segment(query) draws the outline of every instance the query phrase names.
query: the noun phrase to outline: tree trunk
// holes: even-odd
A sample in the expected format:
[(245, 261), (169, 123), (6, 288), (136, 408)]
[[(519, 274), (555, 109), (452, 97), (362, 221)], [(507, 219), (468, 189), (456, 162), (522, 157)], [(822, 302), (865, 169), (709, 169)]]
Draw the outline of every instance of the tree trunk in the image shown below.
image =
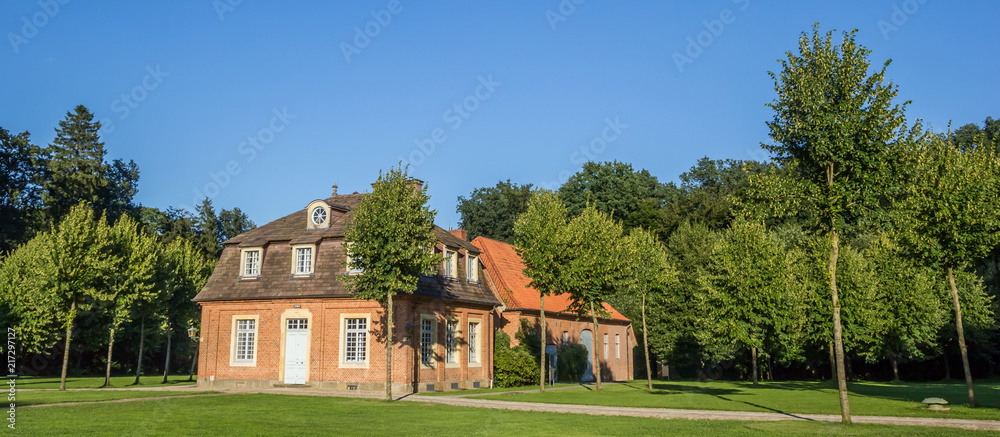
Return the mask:
[[(836, 229), (832, 226), (831, 232), (832, 238), (832, 243), (829, 264), (830, 286), (832, 297), (833, 309), (834, 349), (836, 362), (838, 387), (839, 397), (841, 409), (842, 423), (846, 424), (851, 423), (851, 419), (846, 380), (846, 373), (844, 367), (845, 358), (841, 320), (841, 310), (836, 282), (836, 270), (839, 253), (839, 237)], [(832, 178), (832, 169), (831, 167), (829, 177)]]
[(198, 359), (199, 352), (200, 348), (200, 338), (195, 340), (195, 349), (190, 370), (189, 379), (188, 381), (192, 381)]
[(547, 353), (546, 352), (546, 331), (545, 300), (545, 294), (540, 294), (540, 330), (541, 328), (540, 337), (541, 346), (540, 361), (540, 383), (539, 388), (541, 392), (545, 392), (546, 377), (547, 373), (546, 364)]
[(393, 341), (392, 337), (393, 333), (393, 293), (388, 293), (387, 302), (386, 349), (386, 376), (385, 389), (386, 401), (392, 401), (392, 386), (391, 382), (392, 376), (392, 349)]
[(144, 337), (144, 322), (145, 320), (143, 316), (140, 325), (140, 339), (138, 355), (135, 380), (133, 385), (139, 385), (140, 381), (142, 359), (143, 355)]
[(758, 359), (757, 361), (758, 356), (757, 351), (758, 351), (756, 347), (751, 347), (752, 361), (752, 373), (753, 373), (752, 377), (754, 385), (758, 385)]
[(65, 334), (65, 340), (64, 353), (61, 373), (60, 390), (66, 390), (66, 380), (69, 361), (70, 347), (72, 335), (72, 330), (76, 312), (76, 298), (72, 298)]
[(162, 383), (168, 383), (169, 368), (170, 362), (170, 355), (172, 344), (172, 325), (168, 322), (166, 331), (167, 337), (166, 355), (165, 359), (163, 379)]
[(596, 390), (601, 391), (601, 370), (598, 349), (598, 330), (599, 326), (593, 301), (590, 302), (593, 325), (593, 365), (596, 384)]
[(109, 335), (109, 342), (107, 354), (106, 378), (103, 387), (110, 387), (111, 361), (112, 363), (112, 350), (114, 342), (115, 328), (111, 327)]
[(898, 357), (892, 355), (889, 359), (893, 369), (893, 381), (896, 382), (901, 382), (900, 377), (899, 379), (898, 364)]
[(952, 379), (951, 374), (950, 364), (946, 353), (943, 352), (944, 365), (945, 371), (945, 378), (943, 378), (947, 381), (950, 381)]
[(969, 402), (971, 407), (976, 407), (974, 389), (968, 357), (968, 353), (964, 335), (964, 330), (962, 320), (959, 296), (953, 273), (953, 269), (950, 265), (947, 269), (947, 273), (953, 299), (955, 311), (955, 318), (958, 341), (963, 363), (963, 368), (968, 389)]
[(837, 371), (836, 360), (834, 350), (834, 346), (832, 341), (830, 341), (828, 350), (829, 352), (829, 360), (831, 368), (831, 380), (837, 380)]
[(642, 295), (641, 312), (643, 328), (643, 341), (645, 360), (648, 387), (649, 391), (653, 389), (652, 383), (651, 366), (648, 343), (648, 333), (646, 321), (645, 306), (646, 296), (645, 294)]

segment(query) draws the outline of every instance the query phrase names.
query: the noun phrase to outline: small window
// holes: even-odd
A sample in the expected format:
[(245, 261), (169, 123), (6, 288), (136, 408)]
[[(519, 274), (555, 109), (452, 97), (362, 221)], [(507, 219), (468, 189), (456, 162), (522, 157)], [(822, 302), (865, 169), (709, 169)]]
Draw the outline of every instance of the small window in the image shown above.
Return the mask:
[(364, 363), (366, 360), (367, 318), (349, 318), (345, 320), (345, 346), (344, 361), (347, 363)]
[(469, 363), (478, 363), (478, 340), (479, 322), (470, 322), (468, 330), (468, 347)]
[(457, 259), (456, 252), (445, 248), (445, 254), (444, 258), (445, 268), (445, 276), (448, 278), (457, 278)]
[(468, 259), (467, 272), (467, 280), (470, 282), (478, 282), (478, 257), (470, 254), (467, 258)]
[[(351, 255), (347, 255), (347, 265), (348, 273), (353, 275), (356, 274), (360, 274), (364, 272), (363, 268), (356, 266), (355, 261), (359, 263), (364, 259), (360, 256), (355, 255), (353, 258)], [(349, 251), (350, 246), (354, 243), (347, 243), (346, 249)]]
[(287, 319), (286, 326), (287, 330), (308, 330), (308, 319)]
[(603, 336), (604, 346), (604, 358), (607, 359), (608, 357), (609, 344), (608, 341), (608, 335), (606, 332)]
[(616, 359), (620, 359), (620, 335), (616, 333), (615, 338), (615, 343)]
[(244, 252), (244, 263), (242, 276), (249, 277), (256, 277), (260, 275), (260, 250), (249, 250)]
[(313, 247), (300, 247), (295, 249), (295, 267), (294, 274), (299, 275), (307, 275), (313, 273)]
[(421, 320), (421, 343), (420, 347), (421, 357), (421, 361), (423, 365), (429, 366), (433, 365), (433, 348), (434, 320), (432, 319), (425, 318)]
[(236, 354), (235, 359), (236, 362), (253, 362), (254, 358), (255, 348), (256, 319), (240, 319), (236, 321), (236, 345), (235, 350)]
[(457, 321), (447, 321), (446, 342), (446, 363), (455, 363), (457, 360), (457, 343), (456, 341)]
[(311, 217), (313, 224), (320, 226), (326, 222), (327, 218), (327, 213), (325, 208), (321, 207), (318, 207), (313, 209)]
[(563, 331), (561, 341), (562, 344), (565, 345), (569, 343), (568, 331)]

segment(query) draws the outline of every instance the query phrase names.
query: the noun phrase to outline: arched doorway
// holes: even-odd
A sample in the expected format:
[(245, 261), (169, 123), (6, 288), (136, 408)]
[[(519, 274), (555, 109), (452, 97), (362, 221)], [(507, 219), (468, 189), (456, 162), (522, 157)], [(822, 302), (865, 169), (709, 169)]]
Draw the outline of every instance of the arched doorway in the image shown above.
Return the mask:
[(581, 379), (582, 382), (591, 382), (596, 381), (593, 372), (593, 359), (594, 355), (593, 346), (593, 338), (591, 330), (583, 330), (580, 335), (580, 343), (585, 346), (588, 352), (587, 357), (586, 370), (585, 370)]

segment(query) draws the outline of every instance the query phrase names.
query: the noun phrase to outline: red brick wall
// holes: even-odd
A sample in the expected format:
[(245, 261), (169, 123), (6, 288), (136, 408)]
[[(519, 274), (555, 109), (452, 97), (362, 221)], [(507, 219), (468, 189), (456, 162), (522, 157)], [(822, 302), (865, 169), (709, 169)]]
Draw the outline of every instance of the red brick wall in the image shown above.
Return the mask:
[[(283, 378), (282, 339), (282, 315), (291, 309), (298, 312), (296, 319), (306, 314), (310, 320), (307, 382), (384, 383), (386, 362), (383, 311), (378, 302), (353, 299), (290, 299), (279, 300), (202, 303), (202, 338), (199, 362), (199, 379), (267, 381), (281, 383)], [(491, 379), (492, 325), (491, 308), (403, 296), (396, 296), (394, 308), (393, 384), (457, 382), (464, 386), (466, 381)], [(462, 352), (456, 366), (452, 368), (441, 362), (432, 369), (418, 369), (420, 314), (434, 314), (439, 321), (436, 351), (444, 358), (445, 317), (459, 320), (459, 347)], [(367, 367), (353, 368), (340, 364), (342, 319), (343, 314), (367, 314), (370, 319), (367, 343)], [(252, 366), (231, 366), (233, 317), (238, 315), (257, 316), (256, 363)], [(470, 317), (482, 319), (479, 334), (480, 367), (470, 366), (467, 359), (466, 332)], [(450, 385), (437, 388), (450, 389)]]
[[(628, 322), (600, 320), (597, 338), (598, 343), (597, 352), (600, 362), (604, 381), (619, 381), (633, 379), (633, 361), (632, 349), (636, 344), (633, 332)], [(585, 318), (577, 319), (575, 315), (554, 315), (546, 312), (546, 343), (550, 345), (561, 345), (562, 332), (567, 331), (569, 342), (575, 344), (580, 342), (580, 336), (583, 330), (593, 330), (592, 320)], [(540, 325), (540, 320), (537, 313), (528, 313), (517, 311), (504, 311), (498, 315), (495, 324), (506, 333), (511, 336), (513, 346), (519, 344), (514, 335), (520, 328), (520, 319), (525, 318), (538, 329)], [(603, 336), (608, 333), (608, 357), (604, 356)], [(619, 335), (620, 350), (617, 356), (615, 352), (615, 335)]]

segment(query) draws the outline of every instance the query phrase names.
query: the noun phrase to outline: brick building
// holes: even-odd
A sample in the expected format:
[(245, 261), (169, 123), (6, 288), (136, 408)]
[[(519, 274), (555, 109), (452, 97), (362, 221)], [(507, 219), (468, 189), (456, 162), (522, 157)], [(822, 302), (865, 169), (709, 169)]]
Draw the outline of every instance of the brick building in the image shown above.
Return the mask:
[[(336, 195), (332, 197), (311, 202), (305, 208), (226, 241), (219, 262), (203, 290), (194, 299), (202, 308), (198, 384), (204, 386), (260, 388), (289, 385), (348, 391), (384, 391), (385, 365), (384, 311), (376, 301), (353, 299), (339, 276), (363, 273), (347, 268), (344, 232), (364, 194)], [(492, 379), (493, 310), (501, 304), (484, 282), (477, 247), (436, 226), (434, 231), (438, 241), (434, 250), (446, 259), (435, 271), (420, 277), (415, 294), (394, 297), (393, 393), (485, 387)]]
[[(530, 286), (530, 279), (524, 275), (522, 260), (512, 245), (480, 236), (471, 242), (480, 249), (487, 283), (504, 305), (495, 311), (495, 326), (510, 335), (515, 344), (514, 334), (520, 329), (520, 319), (527, 319), (536, 329), (540, 329), (540, 297), (538, 292)], [(598, 354), (601, 363), (602, 381), (628, 380), (633, 378), (632, 350), (636, 344), (630, 320), (607, 304), (603, 305), (608, 317), (599, 317), (598, 346)], [(567, 294), (546, 296), (546, 336), (548, 345), (559, 346), (563, 344), (576, 343), (585, 345), (593, 358), (593, 326), (590, 314), (582, 316), (567, 311), (571, 302)], [(588, 368), (583, 380), (594, 380), (591, 361), (588, 361)]]

